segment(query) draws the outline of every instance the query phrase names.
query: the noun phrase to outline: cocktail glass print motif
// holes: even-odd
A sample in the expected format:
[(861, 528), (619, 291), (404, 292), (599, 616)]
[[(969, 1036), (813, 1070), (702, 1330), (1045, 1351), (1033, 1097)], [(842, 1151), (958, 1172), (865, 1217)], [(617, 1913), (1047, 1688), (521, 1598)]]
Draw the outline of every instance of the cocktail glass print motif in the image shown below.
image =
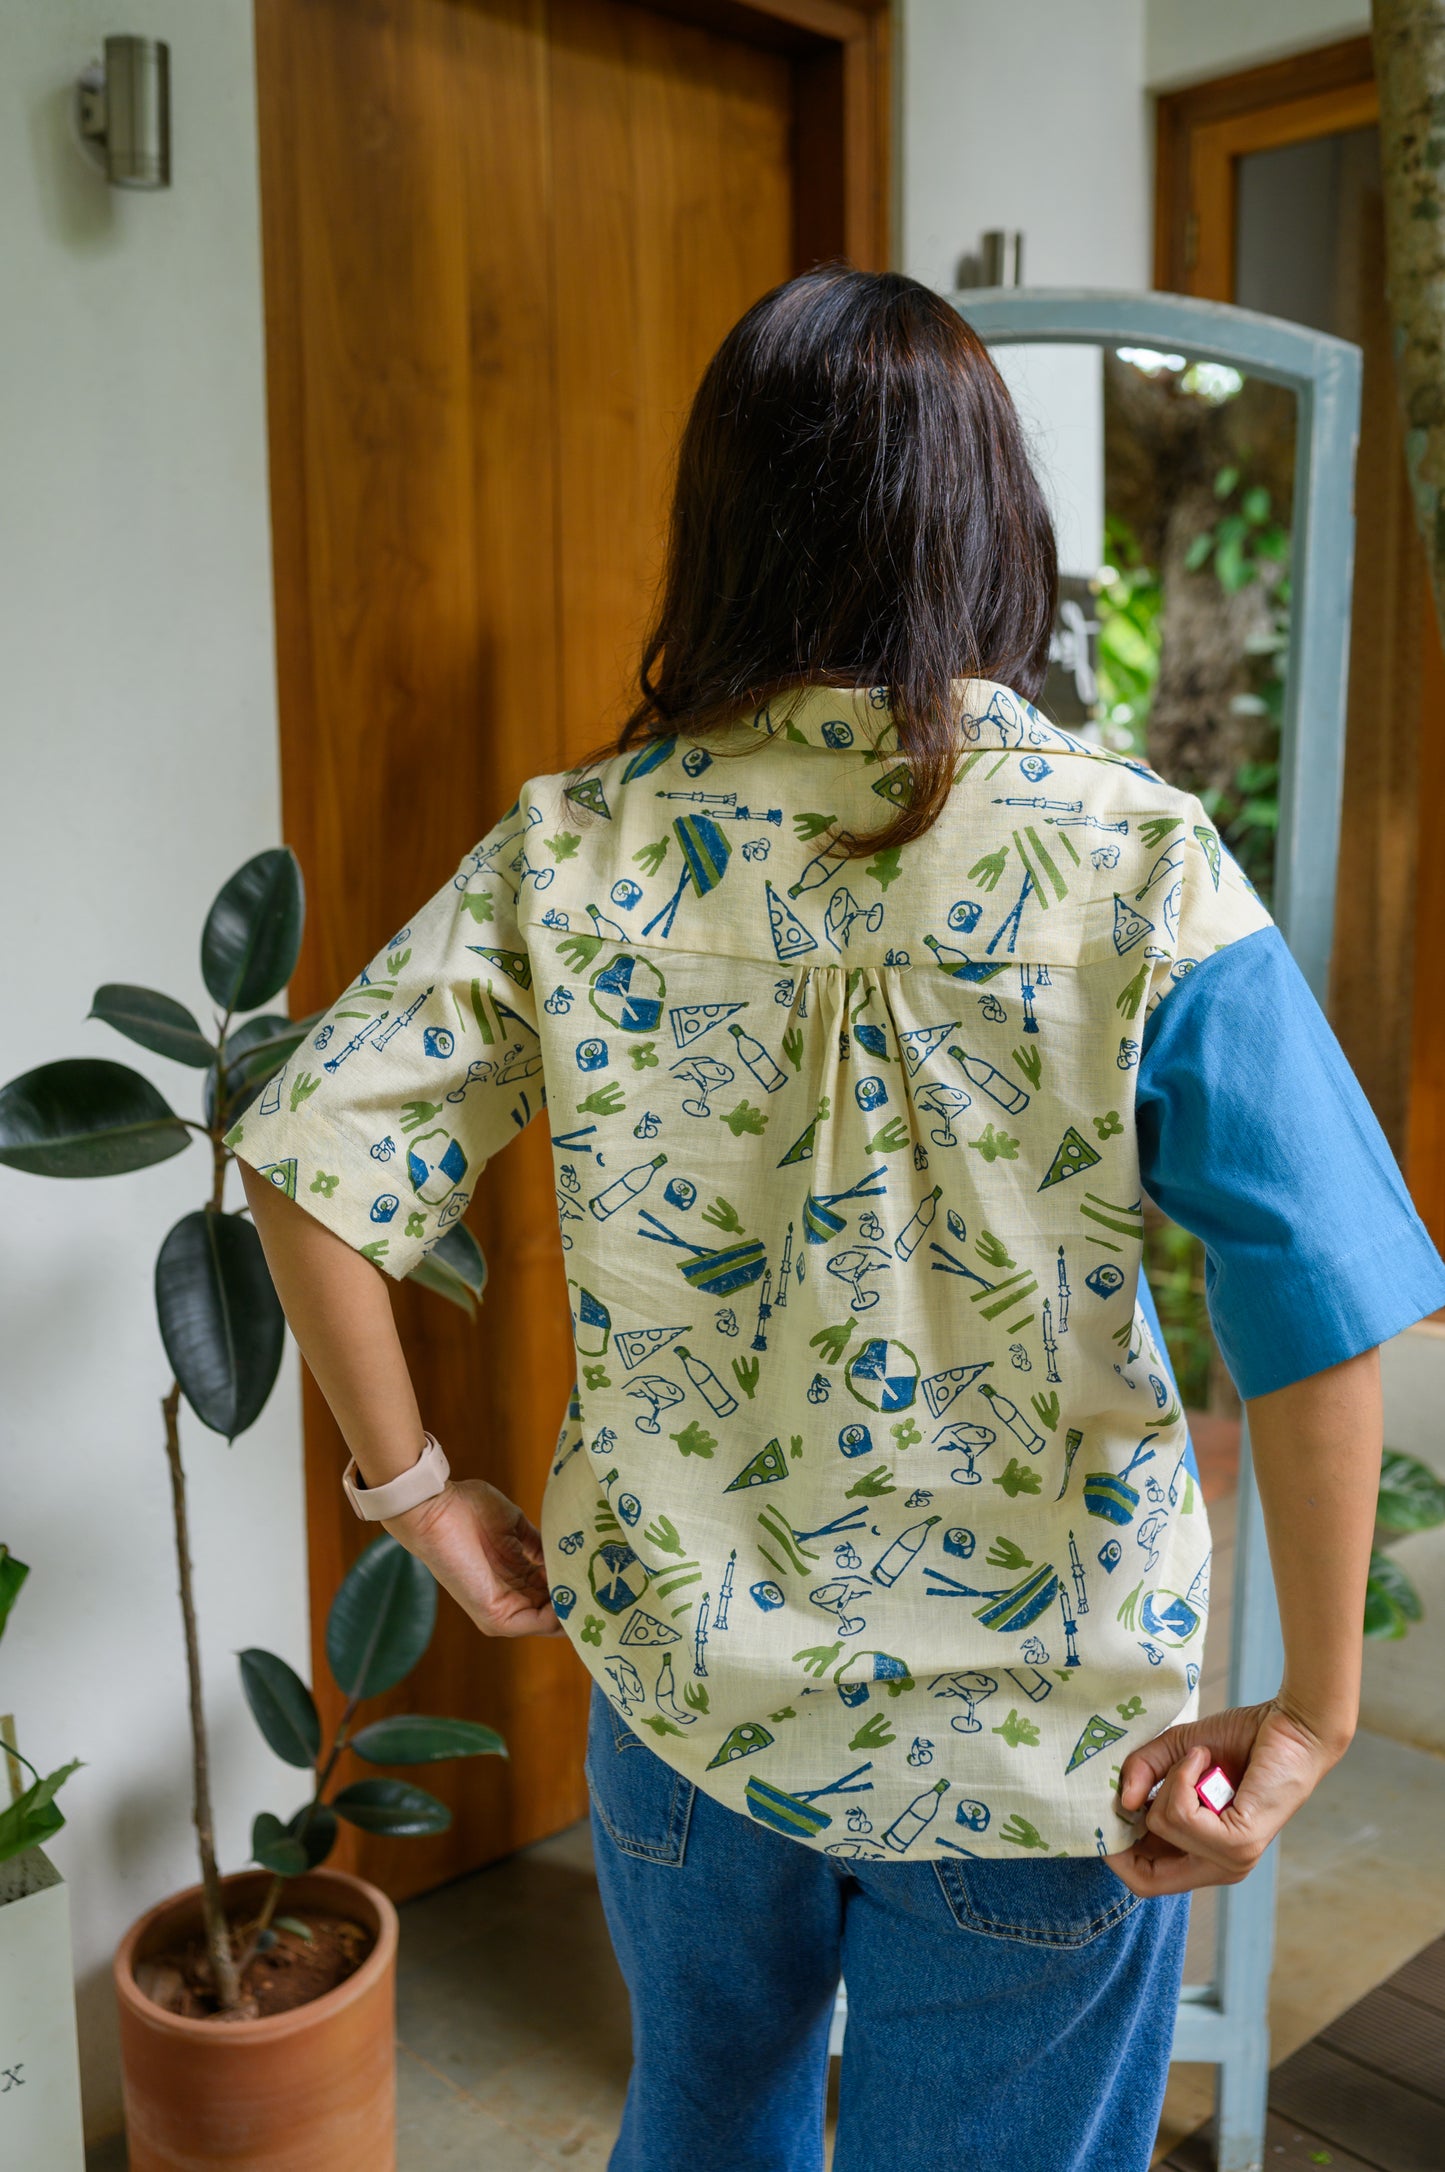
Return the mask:
[(942, 1673), (932, 1679), (928, 1685), (930, 1695), (957, 1709), (949, 1712), (949, 1722), (953, 1731), (962, 1734), (976, 1734), (982, 1731), (983, 1723), (977, 1716), (977, 1708), (997, 1691), (998, 1684), (995, 1678), (979, 1670), (960, 1670)]
[(714, 1114), (708, 1097), (731, 1083), (737, 1074), (730, 1065), (718, 1059), (704, 1055), (693, 1055), (672, 1066), (673, 1075), (697, 1088), (694, 1096), (684, 1098), (680, 1104), (682, 1112), (698, 1119), (705, 1119)]
[(683, 861), (682, 873), (672, 897), (645, 926), (643, 931), (646, 936), (659, 929), (664, 936), (669, 934), (684, 891), (690, 887), (699, 899), (709, 895), (723, 879), (731, 854), (731, 845), (715, 820), (706, 815), (690, 815), (675, 819), (672, 826)]
[(852, 1289), (851, 1308), (856, 1314), (869, 1310), (880, 1302), (880, 1291), (865, 1281), (865, 1277), (886, 1273), (892, 1269), (893, 1261), (887, 1252), (875, 1245), (859, 1244), (845, 1249), (831, 1256), (827, 1262), (827, 1271)]
[(997, 1437), (995, 1430), (980, 1424), (956, 1422), (944, 1426), (935, 1436), (932, 1444), (935, 1449), (959, 1459), (949, 1471), (949, 1478), (956, 1484), (972, 1486), (982, 1482), (982, 1474), (975, 1468), (977, 1458), (993, 1445)]
[(634, 1421), (637, 1430), (649, 1436), (655, 1436), (661, 1433), (661, 1413), (685, 1401), (685, 1390), (662, 1374), (642, 1375), (627, 1384), (623, 1392), (630, 1398), (646, 1406)]

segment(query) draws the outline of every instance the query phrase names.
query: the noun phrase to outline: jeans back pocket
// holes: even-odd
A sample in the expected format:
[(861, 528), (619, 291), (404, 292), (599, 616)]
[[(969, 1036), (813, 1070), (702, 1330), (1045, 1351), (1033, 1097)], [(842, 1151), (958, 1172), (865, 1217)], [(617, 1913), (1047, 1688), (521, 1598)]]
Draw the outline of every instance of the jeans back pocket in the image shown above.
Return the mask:
[(1123, 1920), (1140, 1901), (1098, 1856), (1015, 1861), (996, 1859), (938, 1859), (934, 1866), (949, 1907), (960, 1926), (987, 1936), (1060, 1949), (1081, 1948)]
[(661, 1864), (680, 1865), (683, 1861), (695, 1790), (693, 1784), (675, 1772), (627, 1726), (595, 1683), (591, 1701), (585, 1774), (595, 1814), (612, 1842), (624, 1853)]

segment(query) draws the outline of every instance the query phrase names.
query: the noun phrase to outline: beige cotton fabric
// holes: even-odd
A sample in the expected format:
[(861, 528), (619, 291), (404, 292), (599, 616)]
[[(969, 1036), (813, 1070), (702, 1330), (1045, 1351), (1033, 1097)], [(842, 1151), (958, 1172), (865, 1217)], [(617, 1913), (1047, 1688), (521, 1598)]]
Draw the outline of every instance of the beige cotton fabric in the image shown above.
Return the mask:
[(1084, 1855), (1128, 1839), (1114, 1797), (1121, 1757), (1193, 1708), (1207, 1609), (1209, 1534), (1170, 1377), (1136, 1304), (1143, 1224), (1133, 1102), (1145, 1016), (1198, 961), (1269, 922), (1199, 805), (1141, 767), (1063, 733), (1003, 686), (966, 681), (957, 784), (940, 823), (907, 847), (840, 861), (831, 829), (876, 830), (908, 784), (883, 691), (813, 688), (714, 737), (670, 739), (581, 772), (540, 777), (348, 991), (231, 1135), (238, 1152), (391, 1275), (405, 1275), (464, 1210), (486, 1162), (547, 1103), (579, 1368), (543, 1510), (548, 1571), (568, 1637), (619, 1713), (670, 1766), (740, 1813), (840, 1857)]

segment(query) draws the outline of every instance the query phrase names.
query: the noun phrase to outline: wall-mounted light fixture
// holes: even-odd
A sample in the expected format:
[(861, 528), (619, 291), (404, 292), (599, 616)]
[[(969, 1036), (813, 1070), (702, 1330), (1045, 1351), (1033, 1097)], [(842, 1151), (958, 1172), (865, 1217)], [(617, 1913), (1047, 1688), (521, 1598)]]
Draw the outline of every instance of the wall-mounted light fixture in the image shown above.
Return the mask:
[(114, 186), (151, 190), (170, 186), (169, 48), (164, 41), (130, 35), (106, 37), (103, 64), (86, 68), (77, 81), (77, 115), (80, 138)]

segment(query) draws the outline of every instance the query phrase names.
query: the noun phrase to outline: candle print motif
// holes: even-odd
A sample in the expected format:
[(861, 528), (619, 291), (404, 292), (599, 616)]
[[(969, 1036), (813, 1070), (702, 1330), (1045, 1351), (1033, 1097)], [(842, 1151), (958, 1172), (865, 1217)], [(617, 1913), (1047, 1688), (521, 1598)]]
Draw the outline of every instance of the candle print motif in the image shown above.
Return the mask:
[(236, 1150), (391, 1275), (404, 1275), (467, 1207), (484, 1163), (546, 1106), (578, 1365), (560, 1432), (542, 1519), (556, 1610), (575, 1649), (616, 1709), (667, 1763), (743, 1816), (844, 1859), (1091, 1854), (1128, 1840), (1114, 1797), (1121, 1757), (1194, 1708), (1207, 1606), (1209, 1534), (1170, 1373), (1138, 1306), (1143, 1218), (1133, 1099), (1145, 1020), (1204, 958), (1270, 923), (1200, 806), (1137, 763), (1070, 737), (1001, 685), (963, 682), (956, 788), (938, 825), (903, 847), (845, 859), (833, 839), (878, 829), (910, 790), (884, 691), (811, 688), (705, 738), (663, 739), (584, 771), (539, 778), (353, 985), (231, 1135)]

